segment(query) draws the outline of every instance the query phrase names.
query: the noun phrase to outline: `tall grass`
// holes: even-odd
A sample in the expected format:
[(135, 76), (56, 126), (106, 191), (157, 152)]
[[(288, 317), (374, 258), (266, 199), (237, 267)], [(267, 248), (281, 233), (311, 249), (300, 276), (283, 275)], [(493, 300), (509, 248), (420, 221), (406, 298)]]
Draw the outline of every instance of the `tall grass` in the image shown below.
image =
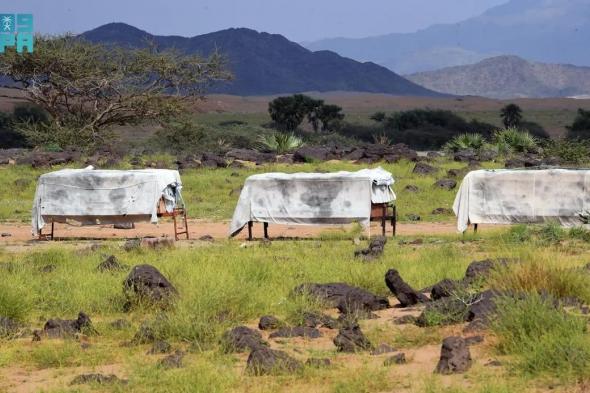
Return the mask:
[(498, 316), (493, 325), (493, 329), (498, 338), (498, 350), (503, 354), (515, 356), (515, 365), (521, 372), (535, 376), (541, 374), (546, 374), (567, 380), (590, 377), (590, 338), (587, 333), (587, 319), (571, 315), (560, 309), (555, 307), (550, 300), (544, 299), (537, 295), (532, 295), (521, 299), (503, 299), (498, 306)]

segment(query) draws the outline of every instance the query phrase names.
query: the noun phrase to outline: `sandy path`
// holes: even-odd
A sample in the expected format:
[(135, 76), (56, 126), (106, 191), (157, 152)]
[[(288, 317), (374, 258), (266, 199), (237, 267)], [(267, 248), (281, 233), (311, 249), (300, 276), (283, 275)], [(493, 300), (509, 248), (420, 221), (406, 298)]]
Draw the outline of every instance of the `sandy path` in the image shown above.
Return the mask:
[[(145, 223), (136, 224), (136, 228), (128, 230), (117, 230), (107, 225), (103, 226), (79, 227), (62, 224), (56, 224), (55, 233), (56, 238), (75, 239), (87, 238), (92, 239), (116, 239), (152, 236), (173, 236), (173, 224), (169, 222), (162, 222), (156, 225)], [(331, 231), (342, 232), (350, 228), (345, 227), (325, 227), (274, 225), (269, 225), (269, 237), (305, 238), (316, 237)], [(408, 223), (398, 224), (397, 235), (407, 236), (457, 234), (455, 223), (425, 223)], [(191, 239), (197, 239), (202, 236), (209, 235), (216, 239), (222, 239), (227, 238), (229, 222), (213, 222), (197, 220), (189, 220), (189, 231)], [(5, 244), (28, 241), (32, 240), (30, 225), (23, 223), (1, 223), (0, 232), (11, 236), (0, 237), (0, 245)], [(255, 223), (253, 232), (255, 237), (259, 238), (263, 235), (262, 224)], [(378, 223), (372, 223), (371, 230), (372, 235), (380, 235), (381, 229)], [(236, 238), (245, 240), (248, 231), (244, 229)], [(388, 234), (391, 237), (391, 227), (387, 226)], [(493, 227), (487, 226), (488, 230)]]

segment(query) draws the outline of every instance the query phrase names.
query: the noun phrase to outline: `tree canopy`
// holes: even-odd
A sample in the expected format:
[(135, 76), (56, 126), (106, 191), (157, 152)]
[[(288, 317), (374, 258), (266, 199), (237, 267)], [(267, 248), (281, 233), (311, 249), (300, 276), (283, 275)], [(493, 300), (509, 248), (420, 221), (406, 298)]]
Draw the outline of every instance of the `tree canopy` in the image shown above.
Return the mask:
[(227, 71), (223, 57), (215, 53), (206, 58), (168, 50), (160, 52), (154, 48), (133, 49), (108, 46), (89, 42), (77, 37), (67, 35), (52, 37), (37, 37), (35, 51), (24, 55), (8, 50), (0, 59), (0, 74), (10, 77), (15, 83), (15, 88), (22, 91), (26, 100), (42, 108), (49, 116), (45, 122), (22, 122), (14, 126), (27, 136), (34, 145), (52, 143), (64, 147), (74, 146), (90, 148), (104, 145), (111, 140), (113, 127), (119, 125), (135, 125), (146, 121), (160, 122), (185, 111), (187, 101), (199, 99), (212, 83), (231, 79), (231, 74)]
[(279, 97), (269, 103), (269, 113), (272, 119), (281, 130), (286, 131), (293, 131), (299, 127), (305, 118), (306, 118), (316, 132), (320, 131), (332, 131), (336, 124), (344, 118), (344, 114), (341, 113), (342, 108), (336, 105), (327, 104), (322, 100), (317, 100), (305, 95), (300, 94), (296, 94), (291, 96)]

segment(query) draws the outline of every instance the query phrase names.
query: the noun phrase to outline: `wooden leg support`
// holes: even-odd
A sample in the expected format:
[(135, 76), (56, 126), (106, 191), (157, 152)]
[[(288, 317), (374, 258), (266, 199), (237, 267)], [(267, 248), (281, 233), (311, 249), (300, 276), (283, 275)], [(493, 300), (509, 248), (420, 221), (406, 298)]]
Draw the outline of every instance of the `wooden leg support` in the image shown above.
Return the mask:
[(477, 233), (478, 229), (478, 224), (476, 224), (478, 223), (474, 224), (474, 233)]
[(393, 230), (393, 237), (397, 236), (396, 235), (397, 223), (397, 208), (394, 204), (393, 209), (393, 211), (392, 216), (391, 223)]
[(381, 220), (382, 232), (382, 236), (385, 236), (386, 234), (386, 222), (387, 210), (387, 206), (388, 205), (384, 204), (382, 206), (382, 215)]
[(252, 220), (251, 222), (250, 220), (248, 223), (248, 240), (251, 241), (253, 240), (252, 230), (253, 224)]
[(266, 222), (264, 222), (263, 225), (264, 233), (264, 237), (265, 239), (269, 239), (268, 230), (268, 225), (270, 225)]

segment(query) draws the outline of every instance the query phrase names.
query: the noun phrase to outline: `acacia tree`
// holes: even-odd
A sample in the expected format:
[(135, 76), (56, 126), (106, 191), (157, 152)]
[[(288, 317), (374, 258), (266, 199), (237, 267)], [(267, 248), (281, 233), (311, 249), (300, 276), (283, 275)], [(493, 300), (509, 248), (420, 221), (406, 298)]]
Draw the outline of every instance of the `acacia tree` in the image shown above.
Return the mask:
[(520, 126), (522, 121), (522, 109), (517, 105), (512, 103), (505, 106), (501, 109), (501, 116), (503, 123), (506, 128), (516, 128)]
[(161, 122), (186, 111), (188, 103), (200, 98), (211, 83), (231, 79), (231, 74), (226, 70), (224, 58), (216, 53), (206, 58), (169, 50), (159, 51), (152, 46), (139, 49), (121, 48), (92, 43), (70, 35), (51, 37), (36, 37), (35, 52), (24, 54), (8, 51), (0, 58), (0, 74), (11, 78), (26, 100), (44, 109), (50, 115), (47, 122), (25, 122), (15, 125), (35, 145), (54, 143), (62, 147), (74, 146), (92, 148), (107, 144), (113, 138), (113, 127), (117, 125), (135, 125), (145, 122)]
[(305, 95), (299, 94), (286, 97), (278, 97), (269, 103), (269, 113), (273, 121), (277, 124), (279, 128), (285, 131), (294, 131), (302, 122), (306, 118), (311, 125), (315, 132), (331, 130), (336, 124), (336, 123), (344, 118), (344, 114), (341, 113), (342, 108), (336, 105), (325, 104), (323, 100), (317, 99), (317, 100)]

